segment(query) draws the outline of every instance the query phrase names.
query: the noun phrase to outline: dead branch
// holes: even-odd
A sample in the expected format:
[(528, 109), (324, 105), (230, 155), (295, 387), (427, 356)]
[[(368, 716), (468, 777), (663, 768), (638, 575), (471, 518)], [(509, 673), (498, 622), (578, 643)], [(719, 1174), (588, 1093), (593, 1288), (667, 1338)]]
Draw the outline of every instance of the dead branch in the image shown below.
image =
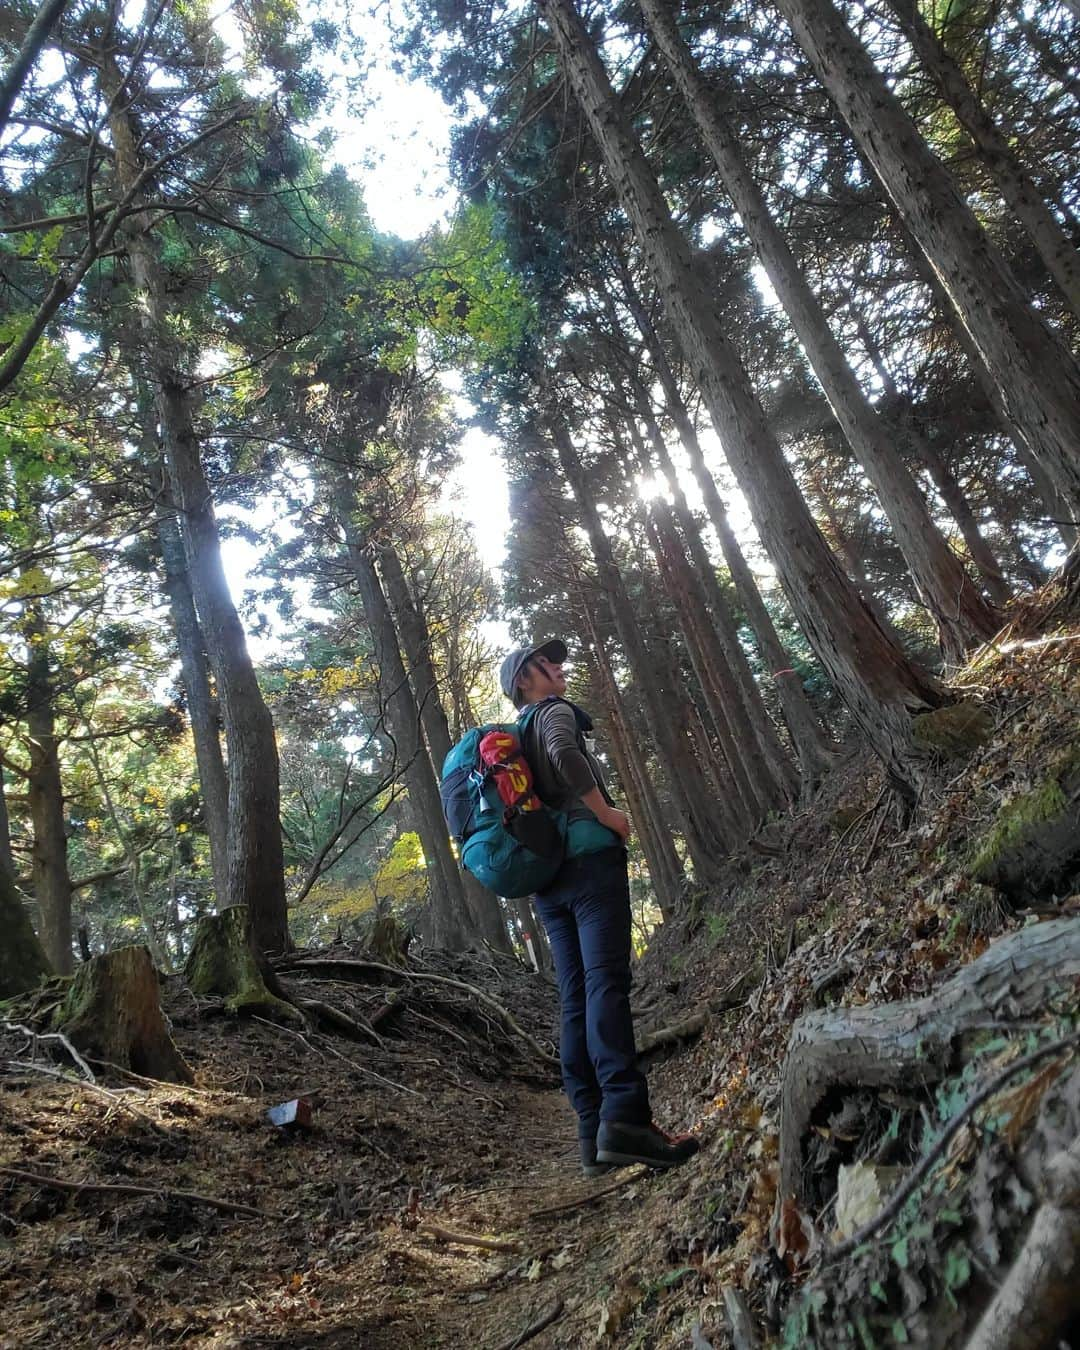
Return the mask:
[(538, 1318), (527, 1326), (515, 1336), (510, 1336), (509, 1341), (502, 1341), (494, 1350), (517, 1350), (517, 1346), (524, 1346), (526, 1341), (532, 1341), (533, 1336), (539, 1336), (541, 1331), (545, 1331), (553, 1322), (557, 1322), (563, 1314), (563, 1299), (556, 1299), (546, 1311), (542, 1312)]
[(582, 1207), (621, 1189), (630, 1182), (641, 1178), (647, 1170), (644, 1166), (629, 1171), (615, 1183), (581, 1196), (571, 1201), (533, 1211), (527, 1216), (531, 1220), (556, 1215)]
[(92, 1084), (96, 1082), (96, 1077), (86, 1061), (77, 1051), (66, 1036), (61, 1033), (43, 1033), (35, 1031), (18, 1023), (4, 1021), (1, 1025), (6, 1030), (16, 1031), (23, 1035), (36, 1045), (38, 1041), (58, 1041), (77, 1066), (82, 1074), (84, 1081)]
[(205, 1205), (223, 1212), (278, 1221), (282, 1216), (241, 1203), (213, 1197), (198, 1193), (167, 1188), (114, 1183), (86, 1182), (74, 1182), (0, 1165), (0, 1175), (6, 1175), (29, 1184), (42, 1186), (51, 1189), (78, 1194), (98, 1194), (145, 1195), (168, 1199), (175, 1199)]
[(494, 1350), (516, 1350), (539, 1334), (558, 1319), (562, 1314), (564, 1306), (562, 1299), (556, 1299), (546, 1310), (516, 1336), (499, 1344)]
[(39, 1063), (35, 1061), (8, 1060), (6, 1066), (41, 1074), (104, 1098), (113, 1105), (129, 1113), (147, 1125), (156, 1133), (164, 1136), (168, 1133), (149, 1116), (124, 1099), (119, 1093), (110, 1090), (92, 1081), (74, 1077), (59, 1067)]
[(438, 1241), (473, 1247), (496, 1252), (515, 1253), (521, 1252), (520, 1244), (510, 1241), (502, 1241), (453, 1231), (423, 1220), (418, 1227), (418, 1231), (427, 1233)]

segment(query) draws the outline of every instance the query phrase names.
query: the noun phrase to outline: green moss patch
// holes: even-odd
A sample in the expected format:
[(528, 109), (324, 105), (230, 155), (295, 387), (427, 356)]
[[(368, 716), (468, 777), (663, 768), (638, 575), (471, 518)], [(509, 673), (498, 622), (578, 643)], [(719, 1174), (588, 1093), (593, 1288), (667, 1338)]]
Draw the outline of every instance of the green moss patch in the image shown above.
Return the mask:
[(993, 731), (994, 719), (988, 709), (971, 701), (964, 701), (920, 715), (914, 719), (912, 733), (914, 742), (919, 748), (951, 758), (963, 758), (988, 742)]

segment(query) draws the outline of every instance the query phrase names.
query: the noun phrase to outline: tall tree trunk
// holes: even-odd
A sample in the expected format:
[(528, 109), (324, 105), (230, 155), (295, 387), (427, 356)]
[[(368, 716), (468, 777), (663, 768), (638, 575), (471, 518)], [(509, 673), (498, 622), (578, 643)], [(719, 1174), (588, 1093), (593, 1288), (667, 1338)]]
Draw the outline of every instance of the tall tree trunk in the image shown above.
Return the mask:
[[(782, 713), (799, 760), (804, 790), (813, 785), (833, 761), (834, 747), (823, 730), (783, 646), (730, 524), (714, 479), (707, 466), (694, 423), (684, 401), (660, 338), (638, 295), (628, 269), (620, 262), (620, 278), (627, 304), (646, 343), (655, 372), (663, 390), (666, 408), (686, 451), (739, 601), (742, 605), (762, 662), (775, 679)], [(677, 486), (677, 475), (671, 474), (673, 488)]]
[(582, 602), (592, 642), (588, 657), (595, 670), (601, 699), (607, 711), (617, 769), (631, 805), (631, 819), (640, 837), (659, 906), (666, 917), (674, 913), (685, 887), (685, 873), (671, 834), (664, 821), (658, 797), (644, 761), (643, 738), (633, 730), (591, 605), (583, 593)]
[[(736, 624), (704, 544), (699, 527), (680, 484), (647, 392), (635, 372), (628, 376), (659, 469), (673, 496), (675, 518), (696, 572), (695, 589), (699, 589), (712, 621), (707, 630), (719, 645), (735, 683), (735, 697), (729, 701), (733, 716), (738, 717), (740, 708), (757, 750), (749, 743), (746, 748), (756, 762), (759, 756), (766, 775), (764, 782), (766, 810), (783, 807), (798, 795), (798, 778), (788, 754), (781, 743), (755, 681), (740, 640)], [(671, 509), (662, 495), (654, 505), (663, 528), (674, 538), (675, 532)], [(642, 462), (653, 468), (647, 459)]]
[(910, 401), (902, 400), (897, 386), (878, 343), (861, 313), (854, 313), (854, 317), (860, 340), (889, 399), (895, 408), (902, 410), (898, 423), (911, 449), (926, 468), (946, 507), (959, 527), (973, 562), (977, 568), (995, 605), (1003, 606), (1012, 594), (992, 549), (982, 534), (963, 489), (930, 436), (915, 425)]
[[(377, 554), (377, 563), (393, 614), (402, 652), (406, 660), (414, 697), (419, 707), (421, 722), (437, 781), (452, 746), (449, 727), (441, 697), (440, 686), (431, 657), (431, 639), (425, 623), (413, 600), (401, 561), (392, 546), (385, 546)], [(468, 872), (460, 871), (466, 909), (472, 925), (472, 935), (499, 951), (509, 954), (513, 950), (499, 899)]]
[(421, 731), (421, 714), (406, 671), (390, 606), (368, 545), (356, 523), (356, 495), (352, 484), (343, 479), (336, 486), (336, 512), (345, 537), (350, 565), (366, 615), (379, 672), (379, 690), (395, 745), (396, 767), (405, 783), (428, 869), (431, 898), (433, 943), (449, 951), (467, 949), (466, 905), (458, 865), (451, 852), (433, 765)]
[(938, 308), (966, 355), (972, 371), (999, 423), (1010, 439), (1046, 509), (1048, 523), (1053, 522), (1067, 551), (1075, 546), (1080, 533), (1065, 501), (1042, 461), (1034, 455), (1022, 428), (1018, 425), (995, 379), (980, 355), (978, 347), (967, 327), (957, 322), (947, 289), (916, 243), (905, 223), (901, 219), (900, 228), (908, 240), (913, 266), (934, 297)]
[[(279, 763), (273, 723), (259, 686), (224, 571), (212, 498), (200, 455), (190, 388), (183, 356), (170, 324), (162, 276), (149, 237), (134, 226), (127, 235), (133, 281), (140, 295), (137, 310), (144, 340), (143, 352), (131, 357), (152, 384), (161, 442), (180, 519), (193, 594), (221, 702), (228, 756), (228, 855), (226, 905), (247, 905), (256, 943), (262, 951), (284, 951), (289, 944), (280, 817)], [(118, 188), (129, 189), (140, 171), (138, 140), (122, 100), (115, 99), (121, 80), (110, 58), (106, 57), (105, 93), (116, 104), (109, 120), (115, 149)]]
[(5, 870), (14, 878), (16, 872), (11, 843), (9, 812), (7, 806), (3, 767), (0, 763), (0, 870)]
[(821, 513), (827, 526), (826, 535), (832, 547), (841, 559), (848, 575), (852, 580), (867, 607), (874, 615), (880, 626), (894, 636), (895, 631), (881, 599), (875, 590), (866, 570), (863, 556), (836, 510), (832, 497), (819, 469), (815, 468), (807, 476), (807, 481), (814, 489)]
[(922, 601), (935, 621), (945, 660), (960, 665), (968, 646), (991, 636), (999, 627), (998, 618), (969, 577), (937, 527), (915, 481), (896, 452), (890, 433), (866, 396), (784, 236), (773, 219), (766, 200), (742, 155), (732, 122), (721, 113), (678, 29), (667, 0), (641, 0), (642, 9), (685, 101), (695, 119), (750, 240), (786, 312), (851, 449), (873, 484)]
[(561, 415), (549, 408), (546, 415), (551, 435), (587, 534), (602, 587), (611, 607), (619, 638), (646, 705), (661, 760), (680, 818), (680, 823), (699, 883), (707, 885), (717, 878), (724, 848), (717, 845), (708, 793), (697, 762), (676, 731), (669, 707), (655, 678), (651, 678), (651, 663), (640, 634), (639, 627), (571, 437)]
[(24, 631), (28, 648), (27, 685), (27, 724), (30, 762), (27, 777), (28, 802), (33, 834), (32, 863), (32, 884), (40, 915), (41, 942), (51, 966), (59, 974), (69, 974), (73, 971), (72, 928), (72, 886), (68, 867), (64, 801), (59, 758), (59, 741), (55, 730), (54, 691), (47, 627), (39, 600), (30, 598), (25, 603)]
[[(4, 866), (0, 866), (0, 984), (0, 1000), (8, 999), (33, 989), (41, 980), (50, 974), (49, 964), (44, 948), (35, 933), (21, 895), (15, 883), (13, 873)], [(69, 955), (68, 974), (72, 963)]]
[[(698, 759), (706, 764), (715, 755), (714, 742), (728, 768), (738, 807), (737, 829), (732, 842), (744, 837), (760, 824), (769, 810), (767, 787), (750, 774), (751, 757), (744, 748), (750, 737), (747, 725), (733, 715), (736, 699), (732, 677), (722, 654), (714, 648), (710, 656), (708, 635), (702, 633), (702, 606), (695, 604), (684, 558), (680, 567), (669, 537), (665, 538), (651, 513), (643, 508), (642, 512), (655, 563), (664, 589), (674, 608), (684, 647), (694, 675), (711, 732), (699, 747)], [(716, 788), (722, 787), (721, 779), (716, 779)]]
[(920, 757), (912, 741), (911, 714), (939, 705), (945, 696), (937, 681), (913, 664), (872, 618), (818, 531), (710, 296), (700, 283), (686, 241), (676, 228), (658, 185), (571, 0), (540, 0), (565, 74), (583, 110), (660, 293), (763, 542), (810, 643), (870, 743), (882, 758), (897, 788), (911, 797), (916, 793)]
[(1009, 415), (1065, 500), (1073, 518), (1080, 519), (1080, 366), (1031, 306), (1021, 286), (959, 192), (949, 171), (932, 153), (888, 84), (831, 0), (775, 0), (795, 36), (923, 253), (941, 280), (955, 312), (997, 384)]
[[(174, 513), (159, 493), (155, 495), (158, 537), (164, 566), (164, 583), (181, 666), (181, 675), (192, 732), (203, 810), (203, 817), (209, 839), (213, 880), (218, 906), (224, 906), (228, 892), (228, 781), (219, 734), (219, 708), (211, 690), (209, 666), (198, 621), (181, 533)], [(167, 471), (162, 463), (163, 484)]]
[(1080, 262), (1075, 243), (1058, 222), (1025, 167), (972, 88), (958, 63), (933, 31), (914, 0), (887, 0), (904, 34), (950, 108), (971, 137), (980, 157), (995, 181), (1004, 200), (1027, 231), (1049, 273), (1076, 316), (1080, 319)]

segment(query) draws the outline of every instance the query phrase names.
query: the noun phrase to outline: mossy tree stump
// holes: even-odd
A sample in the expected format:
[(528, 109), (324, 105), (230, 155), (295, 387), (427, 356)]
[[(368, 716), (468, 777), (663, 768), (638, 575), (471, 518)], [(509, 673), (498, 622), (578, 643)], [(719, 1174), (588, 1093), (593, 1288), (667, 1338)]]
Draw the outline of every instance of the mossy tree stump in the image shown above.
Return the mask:
[(53, 1023), (83, 1055), (129, 1069), (145, 1077), (173, 1082), (190, 1083), (194, 1077), (171, 1037), (161, 1009), (158, 977), (146, 947), (129, 946), (95, 957), (79, 967)]
[(222, 998), (227, 1011), (236, 1014), (262, 1014), (293, 1021), (304, 1021), (303, 1017), (297, 1008), (274, 993), (268, 985), (274, 978), (268, 967), (260, 961), (254, 944), (249, 912), (246, 906), (232, 906), (215, 915), (207, 915), (200, 920), (184, 972), (188, 985), (195, 994)]
[(1073, 748), (1052, 765), (1038, 787), (1003, 804), (990, 830), (977, 847), (968, 871), (975, 880), (997, 889), (1016, 903), (1047, 898), (1055, 893), (1063, 894), (1080, 876), (1080, 748)]
[(994, 719), (989, 710), (972, 701), (967, 700), (915, 716), (912, 726), (913, 739), (918, 748), (950, 758), (965, 758), (987, 743), (993, 733)]
[(4, 867), (0, 864), (0, 962), (0, 999), (7, 999), (30, 991), (51, 973), (45, 953), (35, 933), (16, 885)]
[(371, 927), (367, 936), (366, 947), (374, 959), (384, 964), (399, 967), (405, 965), (405, 954), (409, 941), (409, 933), (400, 925), (392, 914), (384, 913), (377, 917)]

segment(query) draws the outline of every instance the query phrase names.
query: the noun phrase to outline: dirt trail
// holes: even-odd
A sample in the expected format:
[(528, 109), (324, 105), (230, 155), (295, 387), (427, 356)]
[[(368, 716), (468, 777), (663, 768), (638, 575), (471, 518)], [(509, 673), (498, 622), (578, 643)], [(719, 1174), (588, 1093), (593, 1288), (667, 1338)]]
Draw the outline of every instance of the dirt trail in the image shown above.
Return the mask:
[[(609, 1299), (618, 1303), (620, 1276), (642, 1264), (659, 1212), (686, 1189), (686, 1174), (650, 1177), (630, 1168), (590, 1182), (579, 1171), (572, 1119), (560, 1090), (532, 1079), (525, 1064), (495, 1079), (483, 1054), (450, 1026), (415, 1024), (424, 1036), (374, 1052), (330, 1037), (305, 1036), (266, 1024), (231, 1022), (177, 993), (172, 1011), (176, 1041), (198, 1073), (195, 1089), (101, 1075), (104, 1092), (13, 1065), (29, 1054), (11, 1033), (0, 1039), (0, 1165), (63, 1179), (161, 1188), (153, 1195), (63, 1192), (0, 1174), (0, 1345), (255, 1347), (496, 1347), (507, 1345), (558, 1303), (559, 1315), (530, 1345), (577, 1346), (592, 1340)], [(266, 1108), (302, 1091), (315, 1102), (315, 1128), (308, 1134), (285, 1135), (266, 1122)], [(255, 1206), (280, 1218), (252, 1220), (170, 1195), (181, 1190)], [(512, 1246), (504, 1251), (442, 1241), (431, 1226)], [(656, 1303), (677, 1280), (648, 1294)], [(607, 1320), (616, 1330), (620, 1310), (613, 1304)]]

